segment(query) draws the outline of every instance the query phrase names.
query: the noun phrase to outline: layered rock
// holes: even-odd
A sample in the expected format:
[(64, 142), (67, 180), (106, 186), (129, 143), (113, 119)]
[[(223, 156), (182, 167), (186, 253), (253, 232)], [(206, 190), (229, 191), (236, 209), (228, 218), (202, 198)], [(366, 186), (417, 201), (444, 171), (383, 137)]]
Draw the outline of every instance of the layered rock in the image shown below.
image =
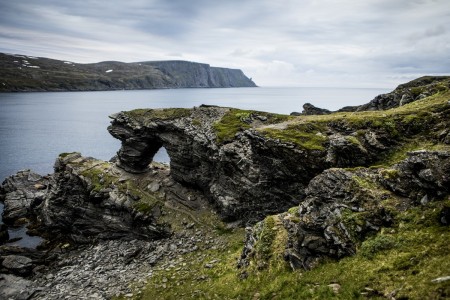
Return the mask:
[[(440, 201), (450, 194), (450, 151), (419, 151), (409, 153), (408, 158), (390, 168), (360, 168), (356, 170), (336, 169), (329, 169), (311, 180), (306, 191), (306, 198), (297, 209), (292, 209), (287, 213), (271, 217), (279, 220), (284, 225), (279, 230), (287, 233), (284, 253), (284, 257), (293, 268), (300, 268), (311, 269), (325, 258), (333, 258), (337, 259), (355, 254), (359, 245), (368, 236), (377, 232), (383, 227), (389, 227), (394, 220), (396, 212), (407, 210), (419, 205), (424, 205), (431, 201)], [(249, 228), (240, 263), (240, 267), (247, 267), (257, 251), (258, 245), (262, 243), (261, 236), (261, 230), (268, 219), (253, 228)]]
[(402, 145), (408, 137), (427, 134), (427, 139), (445, 143), (448, 123), (449, 106), (444, 97), (429, 103), (422, 103), (424, 112), (419, 112), (415, 107), (393, 110), (386, 114), (377, 112), (369, 115), (363, 113), (350, 116), (344, 114), (316, 116), (306, 119), (254, 111), (247, 111), (228, 108), (203, 106), (191, 109), (165, 109), (161, 110), (143, 109), (115, 114), (108, 129), (111, 134), (122, 141), (122, 146), (118, 153), (117, 165), (127, 171), (134, 173), (146, 172), (149, 164), (160, 147), (165, 147), (171, 159), (171, 176), (178, 182), (201, 190), (216, 206), (220, 214), (227, 220), (256, 221), (270, 214), (283, 211), (301, 202), (305, 195), (305, 189), (311, 179), (330, 167), (344, 167), (367, 166), (376, 161), (385, 153)]
[(40, 175), (29, 170), (23, 170), (5, 179), (4, 181), (0, 186), (0, 199), (5, 203), (2, 220), (6, 223), (12, 224), (16, 220), (20, 218), (29, 218), (31, 211), (31, 205), (33, 201), (36, 206), (43, 200), (48, 184), (48, 178)]

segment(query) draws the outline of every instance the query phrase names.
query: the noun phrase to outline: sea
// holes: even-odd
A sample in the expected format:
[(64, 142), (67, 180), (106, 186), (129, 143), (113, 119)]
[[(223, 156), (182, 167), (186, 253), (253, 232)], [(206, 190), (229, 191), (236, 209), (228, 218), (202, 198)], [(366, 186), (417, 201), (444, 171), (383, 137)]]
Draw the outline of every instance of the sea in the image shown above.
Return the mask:
[[(364, 104), (380, 94), (388, 92), (393, 89), (377, 88), (334, 88), (300, 87), (260, 87), (256, 88), (173, 89), (77, 92), (42, 92), (20, 93), (0, 93), (0, 183), (8, 176), (24, 169), (30, 169), (43, 175), (53, 172), (54, 161), (60, 153), (78, 151), (83, 155), (105, 160), (111, 159), (120, 148), (120, 142), (111, 136), (107, 130), (110, 120), (108, 116), (117, 112), (141, 108), (163, 108), (176, 107), (189, 108), (203, 104), (240, 108), (286, 114), (296, 111), (301, 113), (303, 104), (308, 102), (318, 107), (333, 110), (343, 107)], [(162, 147), (153, 160), (161, 162), (169, 162), (169, 157)], [(0, 214), (4, 208), (0, 202)], [(24, 239), (29, 243), (31, 239)], [(17, 233), (10, 232), (13, 236)]]

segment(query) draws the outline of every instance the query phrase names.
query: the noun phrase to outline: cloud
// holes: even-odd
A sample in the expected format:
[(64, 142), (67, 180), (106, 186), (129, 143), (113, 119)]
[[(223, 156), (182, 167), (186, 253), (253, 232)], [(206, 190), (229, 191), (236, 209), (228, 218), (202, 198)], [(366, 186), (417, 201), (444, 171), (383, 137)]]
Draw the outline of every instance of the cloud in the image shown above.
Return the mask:
[(139, 61), (149, 60), (182, 59), (207, 63), (217, 66), (240, 68), (260, 85), (365, 86), (393, 87), (407, 78), (428, 74), (448, 74), (450, 70), (449, 52), (450, 48), (450, 9), (447, 0), (371, 0), (361, 1), (339, 0), (308, 0), (300, 1), (240, 0), (220, 1), (200, 0), (184, 1), (146, 0), (76, 1), (42, 0), (38, 2), (30, 0), (0, 1), (0, 51), (42, 56), (79, 62), (92, 62), (104, 60)]

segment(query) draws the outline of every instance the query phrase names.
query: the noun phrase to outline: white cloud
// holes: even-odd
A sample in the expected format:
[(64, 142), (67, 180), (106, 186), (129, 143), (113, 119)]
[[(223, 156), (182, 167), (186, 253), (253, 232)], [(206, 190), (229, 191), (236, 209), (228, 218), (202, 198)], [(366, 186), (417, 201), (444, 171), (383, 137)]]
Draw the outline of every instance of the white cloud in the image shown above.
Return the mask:
[(149, 60), (182, 59), (202, 62), (224, 67), (240, 68), (259, 85), (274, 86), (287, 85), (392, 87), (408, 79), (427, 74), (449, 74), (450, 62), (448, 55), (450, 48), (450, 7), (447, 0), (369, 0), (365, 1), (335, 0), (276, 1), (264, 0), (217, 1), (197, 0), (188, 1), (138, 0), (101, 2), (96, 0), (65, 2), (54, 0), (43, 0), (38, 3), (30, 0), (0, 1), (0, 51), (48, 57), (79, 62), (92, 62), (106, 60), (139, 61)]

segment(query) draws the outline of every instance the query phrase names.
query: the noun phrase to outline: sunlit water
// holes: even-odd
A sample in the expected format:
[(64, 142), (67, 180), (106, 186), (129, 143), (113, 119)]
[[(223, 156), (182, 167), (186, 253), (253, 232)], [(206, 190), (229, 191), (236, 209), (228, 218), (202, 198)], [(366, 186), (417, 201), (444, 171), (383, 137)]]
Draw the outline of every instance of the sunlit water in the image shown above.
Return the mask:
[[(78, 151), (85, 155), (109, 161), (120, 147), (120, 142), (109, 135), (106, 129), (110, 122), (109, 115), (120, 111), (141, 108), (193, 107), (203, 104), (216, 105), (288, 114), (294, 111), (301, 112), (303, 103), (309, 102), (318, 107), (335, 110), (344, 106), (365, 104), (379, 94), (389, 92), (385, 89), (312, 88), (232, 88), (228, 89), (180, 89), (125, 91), (83, 92), (5, 93), (0, 93), (0, 182), (6, 177), (22, 169), (31, 169), (40, 174), (52, 173), (54, 160), (60, 153)], [(168, 162), (169, 158), (162, 148), (155, 158), (156, 161)], [(39, 240), (32, 238), (28, 238), (16, 243), (20, 245), (33, 245)], [(11, 236), (24, 236), (24, 228), (9, 231)], [(4, 210), (0, 205), (0, 213)]]

